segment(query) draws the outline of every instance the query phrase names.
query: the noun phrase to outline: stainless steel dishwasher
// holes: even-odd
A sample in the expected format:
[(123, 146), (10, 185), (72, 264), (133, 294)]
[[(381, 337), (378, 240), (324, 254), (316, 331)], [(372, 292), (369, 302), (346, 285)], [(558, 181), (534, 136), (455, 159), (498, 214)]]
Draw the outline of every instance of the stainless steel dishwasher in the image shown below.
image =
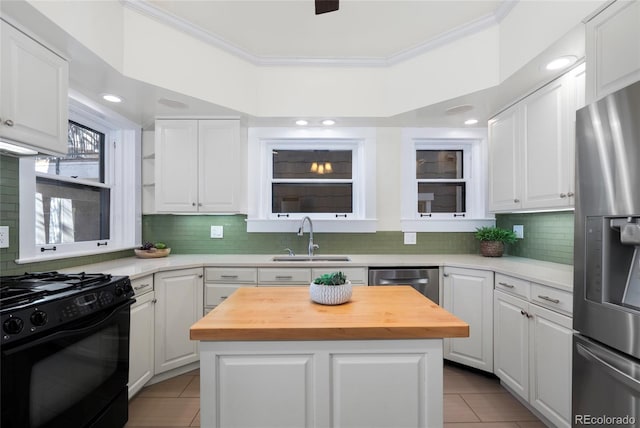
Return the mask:
[(384, 267), (382, 268), (369, 268), (369, 286), (406, 285), (410, 285), (435, 303), (439, 304), (439, 267), (396, 268)]

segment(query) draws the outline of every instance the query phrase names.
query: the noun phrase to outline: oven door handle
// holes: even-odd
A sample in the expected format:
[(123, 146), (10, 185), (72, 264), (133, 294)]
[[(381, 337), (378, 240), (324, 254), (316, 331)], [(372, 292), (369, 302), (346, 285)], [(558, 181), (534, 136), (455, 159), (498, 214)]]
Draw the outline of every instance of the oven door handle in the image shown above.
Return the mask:
[[(590, 350), (585, 346), (579, 343), (576, 343), (576, 349), (578, 353), (587, 360), (600, 366), (611, 376), (631, 389), (640, 392), (640, 381), (634, 377), (624, 372), (622, 367), (616, 367), (616, 362), (609, 357), (608, 359), (606, 355), (595, 355), (599, 352), (595, 349)], [(606, 358), (610, 361), (605, 361)]]
[(128, 307), (135, 303), (135, 299), (131, 299), (115, 307), (105, 316), (88, 326), (79, 329), (61, 330), (49, 335), (40, 338), (3, 352), (6, 355), (10, 355), (39, 345), (43, 343), (64, 338), (68, 336), (86, 333), (99, 329), (113, 320), (123, 308)]

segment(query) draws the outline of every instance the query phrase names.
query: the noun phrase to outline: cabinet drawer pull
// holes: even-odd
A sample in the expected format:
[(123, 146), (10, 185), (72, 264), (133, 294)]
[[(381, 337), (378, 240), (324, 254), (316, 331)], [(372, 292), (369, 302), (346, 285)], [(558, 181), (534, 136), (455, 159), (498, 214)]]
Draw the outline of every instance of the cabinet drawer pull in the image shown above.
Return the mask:
[(142, 284), (138, 286), (135, 286), (134, 289), (135, 290), (137, 291), (150, 286), (150, 284), (148, 283), (144, 284)]
[(220, 300), (224, 300), (228, 298), (228, 296), (220, 296)]
[(504, 286), (508, 288), (512, 288), (516, 287), (514, 285), (503, 282), (499, 282), (498, 284)]
[(566, 195), (568, 194), (562, 193), (560, 194), (560, 198), (565, 198), (568, 196)]
[(230, 279), (237, 279), (238, 277), (238, 275), (221, 275), (221, 278)]
[(276, 275), (275, 278), (278, 279), (292, 279), (294, 278), (290, 275)]
[(12, 120), (8, 119), (3, 122), (8, 126), (10, 127), (14, 126), (14, 122)]
[(556, 304), (560, 303), (560, 300), (558, 299), (554, 299), (548, 296), (538, 295), (539, 298)]
[(526, 316), (528, 318), (532, 318), (532, 315), (531, 315), (527, 312), (523, 310), (521, 310), (521, 315)]
[(567, 195), (569, 197), (573, 197), (575, 194), (572, 192), (568, 192)]

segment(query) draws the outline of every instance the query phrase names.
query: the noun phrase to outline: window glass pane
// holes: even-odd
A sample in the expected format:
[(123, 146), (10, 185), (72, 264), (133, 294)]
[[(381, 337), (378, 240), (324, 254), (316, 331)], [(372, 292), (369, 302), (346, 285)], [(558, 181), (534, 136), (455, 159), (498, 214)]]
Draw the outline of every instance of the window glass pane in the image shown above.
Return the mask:
[(36, 245), (53, 244), (109, 239), (110, 189), (105, 189), (36, 177)]
[(274, 183), (272, 186), (272, 213), (353, 213), (352, 200), (352, 183), (312, 183), (308, 184), (292, 183)]
[(272, 158), (273, 160), (273, 179), (352, 179), (352, 150), (274, 150)]
[(104, 134), (70, 121), (68, 128), (68, 154), (64, 157), (50, 157), (38, 156), (36, 159), (36, 171), (39, 172), (63, 176), (91, 180), (98, 182), (104, 182), (102, 154), (104, 150), (104, 144), (105, 136)]
[(416, 179), (459, 179), (463, 178), (463, 150), (416, 150)]
[(418, 213), (458, 213), (466, 211), (465, 202), (465, 183), (418, 183)]

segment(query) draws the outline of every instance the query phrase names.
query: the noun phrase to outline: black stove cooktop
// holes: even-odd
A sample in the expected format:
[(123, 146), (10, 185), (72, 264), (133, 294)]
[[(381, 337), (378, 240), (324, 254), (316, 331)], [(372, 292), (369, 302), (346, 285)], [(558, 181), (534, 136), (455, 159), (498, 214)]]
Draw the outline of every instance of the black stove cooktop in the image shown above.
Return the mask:
[(27, 273), (20, 275), (0, 277), (0, 312), (3, 344), (37, 335), (65, 324), (117, 305), (122, 302), (130, 300), (134, 294), (129, 278), (125, 276), (114, 276), (107, 274), (81, 273), (71, 274), (52, 272)]

